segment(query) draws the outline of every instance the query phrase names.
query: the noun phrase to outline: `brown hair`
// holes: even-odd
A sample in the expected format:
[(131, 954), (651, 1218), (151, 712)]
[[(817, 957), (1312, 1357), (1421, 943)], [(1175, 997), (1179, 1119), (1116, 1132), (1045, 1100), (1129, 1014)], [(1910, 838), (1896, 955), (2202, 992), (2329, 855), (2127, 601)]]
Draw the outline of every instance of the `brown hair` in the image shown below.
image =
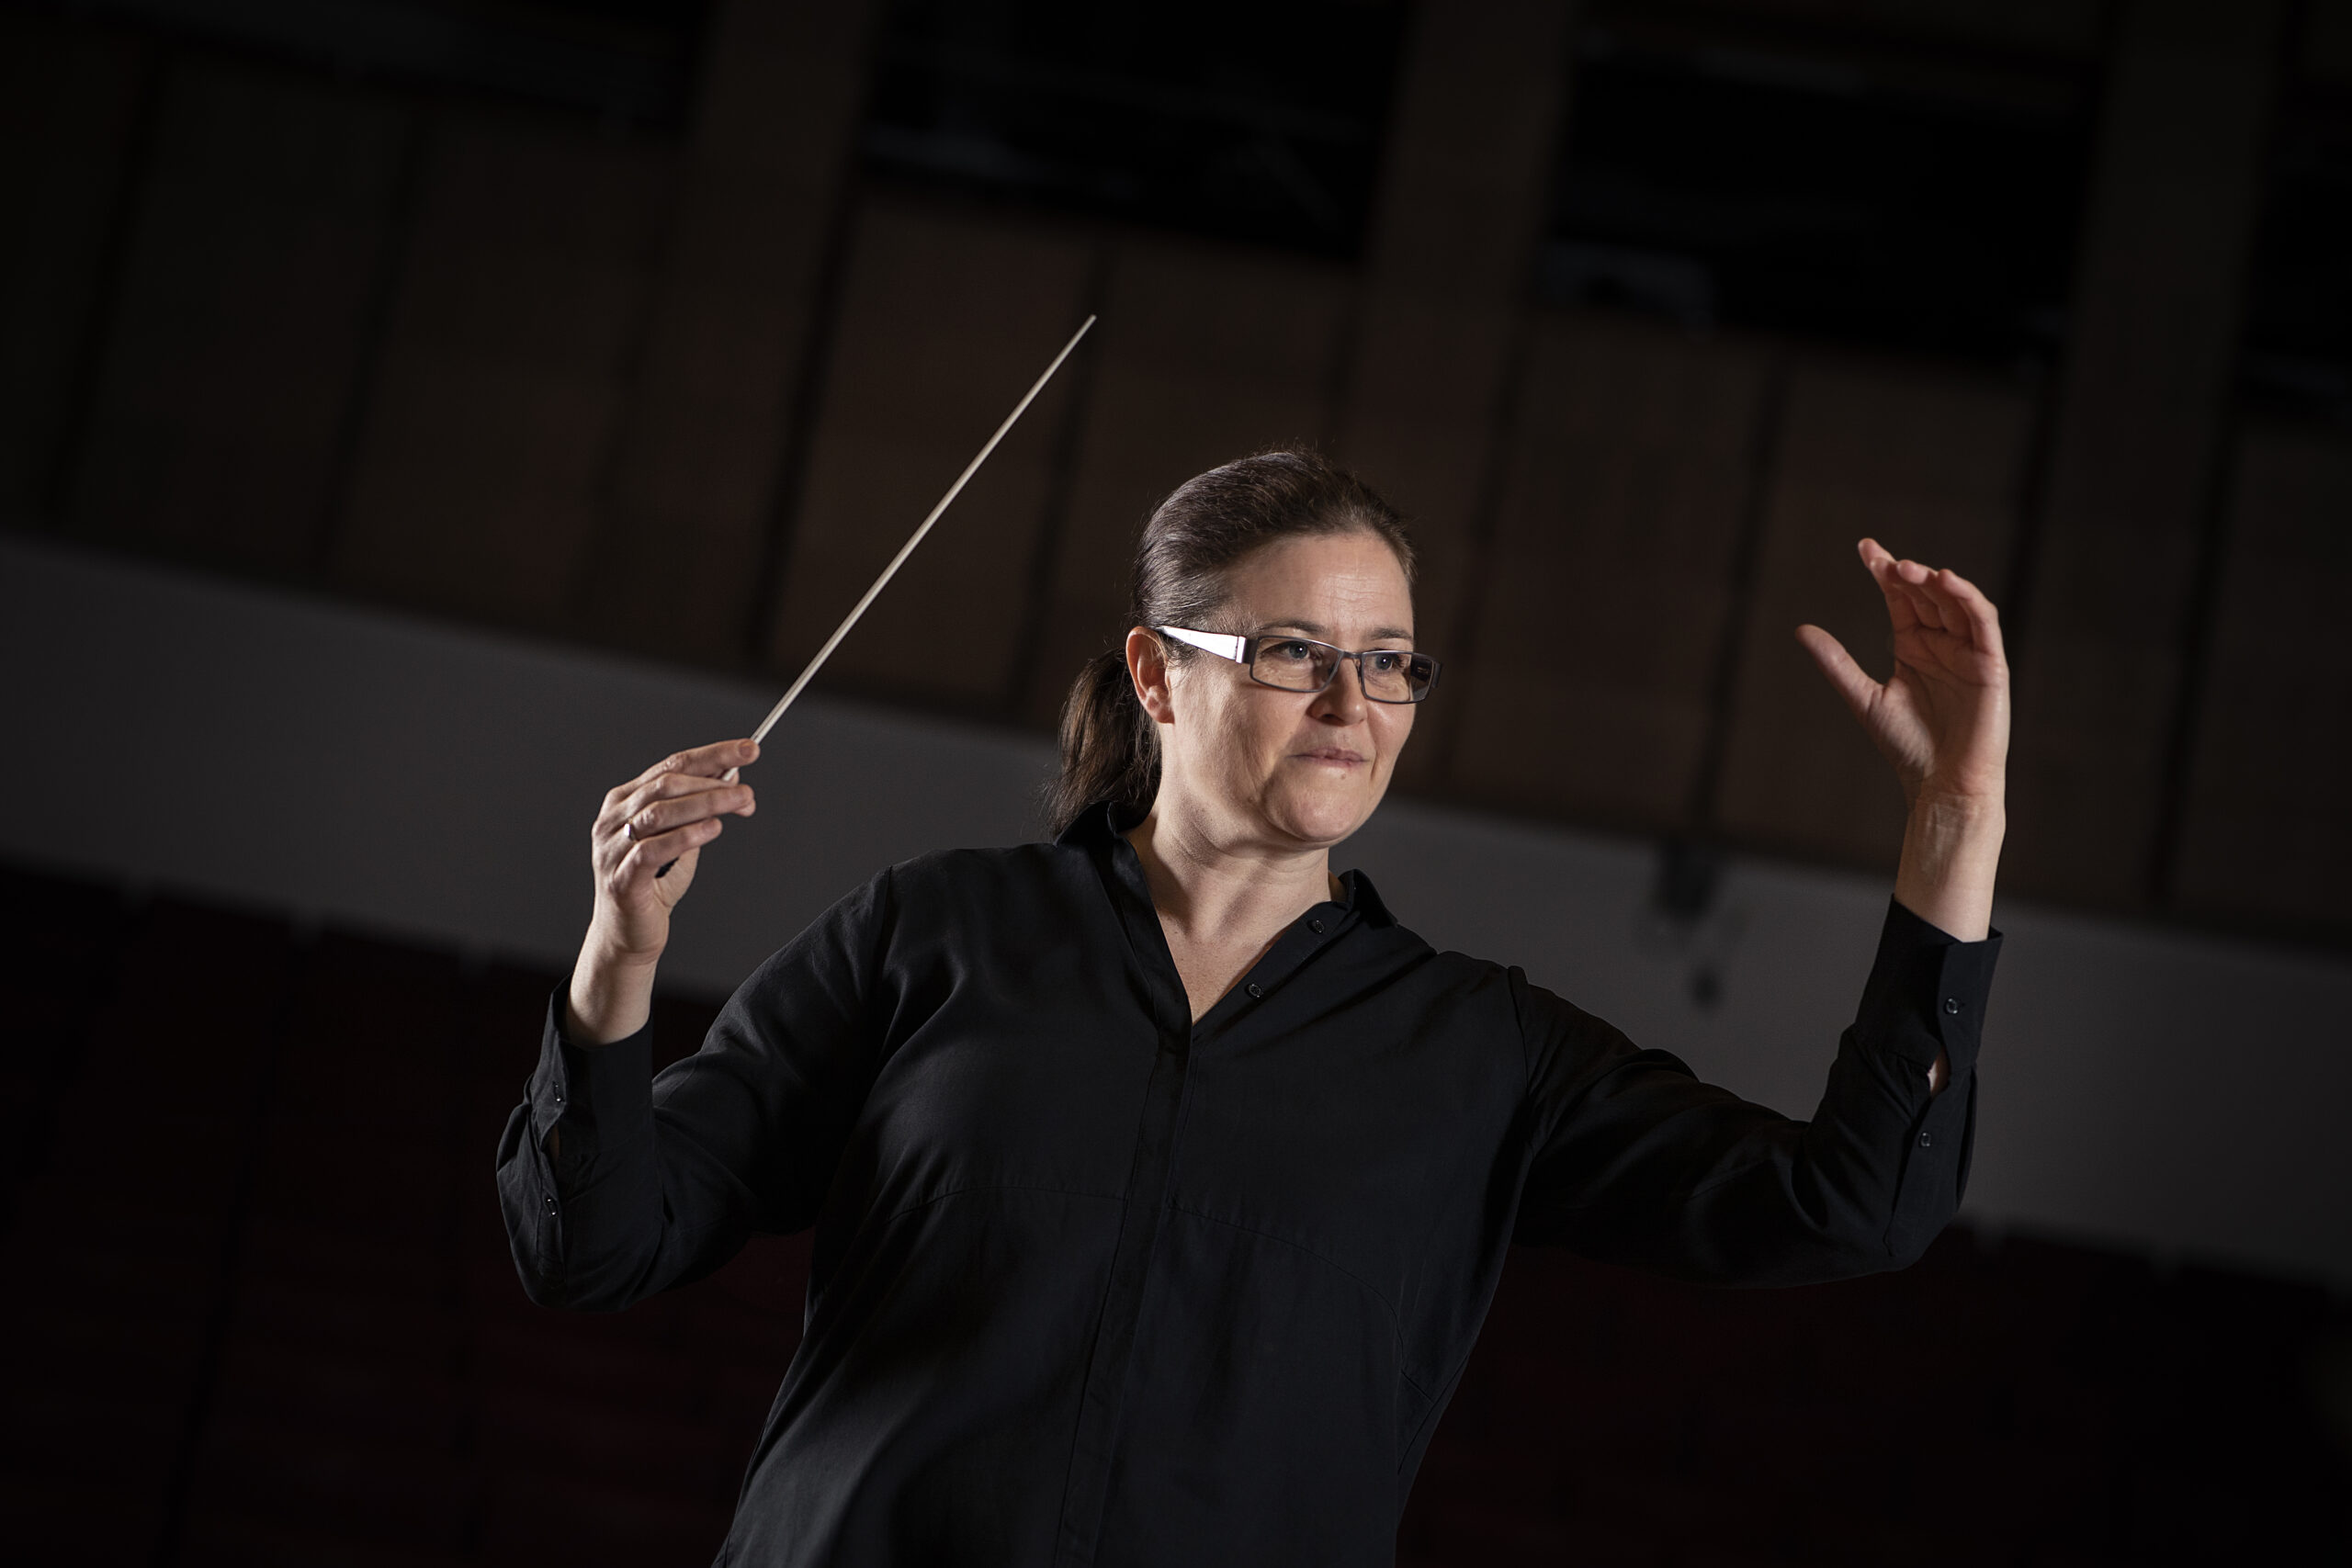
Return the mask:
[[(1410, 584), (1417, 558), (1399, 514), (1365, 482), (1317, 453), (1272, 449), (1226, 464), (1185, 481), (1159, 504), (1142, 529), (1134, 563), (1127, 625), (1204, 628), (1230, 597), (1229, 570), (1258, 548), (1286, 538), (1363, 532), (1379, 538), (1394, 551)], [(1109, 800), (1136, 814), (1148, 809), (1159, 789), (1160, 758), (1157, 728), (1136, 697), (1122, 646), (1098, 654), (1082, 669), (1065, 703), (1059, 731), (1060, 770), (1047, 795), (1053, 833), (1058, 834), (1095, 803)], [(1189, 646), (1170, 644), (1170, 659), (1190, 657)]]

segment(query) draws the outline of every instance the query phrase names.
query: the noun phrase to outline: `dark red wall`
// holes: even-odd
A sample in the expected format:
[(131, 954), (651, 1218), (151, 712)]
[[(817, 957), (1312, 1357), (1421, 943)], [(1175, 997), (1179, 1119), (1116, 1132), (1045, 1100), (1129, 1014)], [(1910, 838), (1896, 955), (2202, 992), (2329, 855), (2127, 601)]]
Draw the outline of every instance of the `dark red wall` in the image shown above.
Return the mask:
[[(0, 977), (7, 1032), (0, 1057), (0, 1131), (8, 1152), (0, 1372), (0, 1537), (10, 1561), (46, 1564), (688, 1564), (708, 1561), (724, 1531), (738, 1476), (797, 1337), (806, 1239), (760, 1242), (719, 1276), (616, 1317), (560, 1314), (526, 1303), (509, 1263), (491, 1176), (495, 1139), (530, 1067), (550, 977), (246, 914), (0, 872)], [(2011, 1238), (1995, 1247), (1956, 1231), (1908, 1273), (1803, 1292), (1707, 1292), (1534, 1251), (1518, 1257), (1422, 1472), (1399, 1542), (1405, 1563), (2071, 1563), (2324, 1559), (2347, 1545), (2346, 1453), (2329, 1447), (2315, 1393), (2352, 1366), (2352, 1315), (2313, 1289)], [(665, 1056), (694, 1048), (711, 1009), (671, 1000), (656, 1017)]]

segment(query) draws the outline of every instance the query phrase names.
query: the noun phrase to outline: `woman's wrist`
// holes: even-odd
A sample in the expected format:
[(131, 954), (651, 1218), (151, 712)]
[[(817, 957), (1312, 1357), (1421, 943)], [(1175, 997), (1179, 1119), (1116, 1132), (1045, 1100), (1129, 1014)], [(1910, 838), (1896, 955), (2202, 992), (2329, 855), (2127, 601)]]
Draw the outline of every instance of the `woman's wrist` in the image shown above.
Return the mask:
[(1896, 881), (1895, 898), (1913, 913), (1962, 941), (1981, 941), (1987, 936), (1999, 853), (2006, 829), (2005, 802), (1998, 794), (1923, 791), (1913, 798)]
[(639, 1032), (650, 1018), (651, 994), (660, 954), (633, 954), (600, 939), (600, 933), (592, 929), (578, 958), (567, 991), (566, 1035), (574, 1044), (590, 1045), (614, 1043)]
[(1997, 789), (1990, 791), (1960, 791), (1926, 784), (1912, 796), (1909, 806), (1910, 818), (1933, 829), (1940, 834), (1972, 834), (1988, 830), (1998, 831), (2005, 828), (2006, 809), (2005, 794)]

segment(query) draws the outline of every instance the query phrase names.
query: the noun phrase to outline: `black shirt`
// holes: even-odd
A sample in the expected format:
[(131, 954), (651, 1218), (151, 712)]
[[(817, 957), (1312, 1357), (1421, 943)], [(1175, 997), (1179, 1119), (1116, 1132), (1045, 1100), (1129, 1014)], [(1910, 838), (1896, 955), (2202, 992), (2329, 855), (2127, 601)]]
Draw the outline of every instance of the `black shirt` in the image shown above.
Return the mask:
[[(1100, 808), (1052, 844), (928, 855), (887, 870), (816, 920), (737, 991), (697, 1054), (651, 1076), (645, 1035), (587, 1049), (564, 1041), (552, 999), (540, 1064), (500, 1144), (498, 1179), (518, 1270), (536, 1302), (614, 1310), (719, 1267), (754, 1233), (817, 1227), (805, 1333), (748, 1469), (723, 1564), (1387, 1564), (1415, 1469), (1471, 1348), (1511, 1242), (1548, 1242), (1693, 1280), (1749, 1285), (1823, 1280), (1904, 1265), (1953, 1214), (1966, 1174), (1979, 1027), (1998, 940), (1962, 944), (1893, 905), (1871, 974), (1811, 1123), (1739, 1100), (1500, 964), (1433, 950), (1394, 919), (1360, 873), (1283, 934), (1244, 980), (1194, 1024), (1136, 856)], [(1931, 1100), (1926, 1075), (1940, 1046), (1949, 1053), (1950, 1088)]]

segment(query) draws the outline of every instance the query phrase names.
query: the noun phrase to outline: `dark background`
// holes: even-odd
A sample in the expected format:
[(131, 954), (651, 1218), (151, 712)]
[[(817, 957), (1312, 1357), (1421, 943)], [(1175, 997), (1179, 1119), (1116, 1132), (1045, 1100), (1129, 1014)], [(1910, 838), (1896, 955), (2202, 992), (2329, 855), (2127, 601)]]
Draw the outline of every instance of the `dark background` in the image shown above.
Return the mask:
[[(0, 526), (50, 543), (762, 680), (791, 673), (1080, 316), (1102, 325), (825, 675), (827, 690), (948, 721), (1045, 730), (1075, 663), (1115, 634), (1132, 525), (1175, 480), (1272, 440), (1316, 440), (1359, 466), (1412, 513), (1428, 558), (1420, 639), (1450, 670), (1399, 788), (1421, 800), (1839, 868), (1884, 868), (1900, 804), (1785, 632), (1809, 617), (1873, 649), (1874, 597), (1846, 553), (1859, 533), (1973, 575), (2003, 604), (2019, 689), (2007, 889), (2086, 916), (2340, 957), (2351, 948), (2352, 762), (2352, 4), (2343, 0), (1834, 0), (1198, 6), (429, 0), (15, 2), (0, 13)], [(508, 1272), (483, 1170), (550, 976), (52, 872), (8, 884), (9, 1371), (0, 1529), (56, 1562), (694, 1562), (707, 1556), (795, 1332), (798, 1244), (763, 1246), (720, 1279), (610, 1323), (531, 1310)], [(2122, 1250), (1955, 1233), (1910, 1275), (1811, 1292), (1705, 1296), (1553, 1258), (1521, 1258), (1427, 1467), (1402, 1544), (1411, 1562), (2125, 1562), (2343, 1551), (2352, 1357), (2342, 1303), (2308, 1280), (2174, 1267)], [(673, 998), (663, 1028), (688, 1050), (707, 999)], [(447, 1112), (444, 1141), (413, 1145), (416, 1107)]]

